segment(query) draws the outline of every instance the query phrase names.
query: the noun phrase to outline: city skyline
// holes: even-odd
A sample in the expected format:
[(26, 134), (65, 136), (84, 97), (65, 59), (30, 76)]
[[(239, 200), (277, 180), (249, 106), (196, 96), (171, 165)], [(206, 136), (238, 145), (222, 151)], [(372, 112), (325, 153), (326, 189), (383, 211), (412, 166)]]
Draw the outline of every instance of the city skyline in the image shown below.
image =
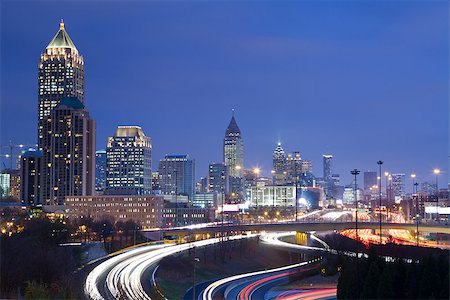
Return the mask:
[[(2, 72), (9, 77), (2, 76), (2, 145), (10, 141), (27, 144), (36, 143), (36, 65), (40, 54), (56, 32), (61, 18), (65, 19), (66, 29), (86, 62), (86, 104), (97, 123), (97, 150), (105, 148), (107, 139), (119, 125), (140, 125), (155, 143), (153, 165), (166, 154), (188, 154), (197, 161), (197, 178), (206, 175), (209, 163), (220, 162), (223, 132), (233, 109), (246, 142), (246, 167), (260, 166), (265, 176), (270, 176), (272, 152), (279, 140), (287, 152), (300, 150), (301, 156), (313, 161), (313, 174), (320, 176), (322, 154), (333, 154), (334, 172), (340, 174), (344, 185), (351, 180), (350, 169), (355, 167), (363, 171), (377, 169), (376, 160), (386, 161), (382, 169), (395, 173), (416, 173), (420, 182), (434, 180), (433, 168), (441, 168), (439, 186), (444, 186), (448, 172), (447, 148), (448, 92), (447, 88), (448, 74), (437, 66), (448, 66), (448, 58), (443, 55), (448, 44), (443, 47), (441, 34), (449, 33), (442, 14), (432, 17), (422, 12), (420, 4), (385, 4), (391, 10), (378, 34), (396, 24), (396, 17), (410, 22), (419, 11), (423, 25), (401, 30), (402, 25), (396, 27), (398, 36), (372, 36), (366, 41), (377, 49), (373, 52), (366, 49), (339, 49), (344, 53), (329, 58), (330, 68), (323, 66), (332, 76), (321, 81), (315, 72), (304, 74), (295, 68), (305, 63), (311, 71), (312, 66), (306, 63), (305, 59), (316, 59), (316, 63), (326, 64), (311, 53), (285, 53), (307, 45), (312, 39), (304, 37), (313, 33), (306, 29), (290, 31), (291, 37), (286, 37), (284, 30), (289, 31), (289, 24), (278, 24), (273, 35), (269, 41), (258, 35), (255, 24), (243, 27), (245, 35), (238, 47), (229, 47), (221, 44), (218, 50), (233, 66), (247, 85), (241, 85), (231, 78), (235, 71), (215, 81), (206, 80), (207, 92), (198, 84), (219, 70), (230, 70), (216, 60), (217, 53), (212, 52), (214, 44), (202, 44), (201, 34), (208, 34), (201, 27), (187, 28), (188, 46), (181, 49), (179, 54), (186, 59), (191, 58), (206, 70), (200, 77), (190, 82), (186, 73), (194, 66), (183, 67), (183, 59), (177, 60), (167, 49), (168, 45), (158, 28), (168, 36), (179, 37), (178, 27), (187, 24), (194, 26), (190, 17), (172, 25), (177, 28), (170, 30), (171, 23), (160, 19), (153, 24), (138, 18), (124, 20), (124, 27), (152, 29), (148, 36), (157, 38), (154, 45), (144, 43), (143, 49), (153, 46), (157, 48), (151, 57), (143, 50), (127, 53), (126, 43), (130, 37), (120, 36), (126, 40), (111, 50), (112, 54), (101, 57), (92, 33), (86, 33), (86, 25), (101, 30), (105, 36), (97, 37), (110, 48), (114, 40), (114, 31), (119, 29), (112, 19), (119, 9), (119, 4), (113, 5), (100, 20), (88, 9), (86, 22), (77, 21), (75, 15), (80, 8), (74, 4), (67, 4), (73, 11), (51, 8), (45, 2), (40, 9), (49, 8), (39, 20), (31, 14), (33, 4), (29, 3), (19, 15), (32, 19), (38, 29), (26, 31), (19, 18), (11, 18), (19, 6), (8, 2), (2, 11), (2, 35), (4, 39), (2, 57)], [(364, 50), (363, 54), (356, 57), (366, 67), (379, 73), (373, 78), (365, 78), (377, 81), (372, 88), (385, 86), (388, 80), (396, 80), (388, 86), (394, 93), (406, 98), (394, 102), (388, 90), (370, 97), (363, 109), (358, 101), (361, 91), (351, 93), (350, 100), (344, 96), (354, 88), (345, 85), (334, 73), (344, 66), (337, 61), (343, 60), (352, 66), (348, 80), (369, 88), (366, 83), (357, 78), (357, 68), (348, 61), (356, 50)], [(399, 38), (411, 43), (415, 33), (424, 40), (429, 33), (425, 26), (438, 31), (425, 40), (430, 43), (416, 42), (409, 45), (412, 57), (404, 57), (406, 47), (396, 44), (384, 68), (379, 69), (368, 61), (367, 55), (385, 47)], [(139, 88), (126, 84), (125, 76), (145, 58), (147, 64), (155, 63), (158, 67), (147, 79), (146, 73), (140, 73), (145, 80), (134, 78)], [(273, 64), (276, 57), (284, 63), (294, 59), (295, 69), (276, 65), (275, 72), (280, 79), (273, 77), (264, 78), (253, 73), (261, 62)], [(202, 60), (188, 50), (199, 45), (205, 47), (204, 52), (214, 56), (215, 68), (206, 69), (207, 59)], [(237, 27), (227, 31), (217, 20), (213, 27), (220, 32), (214, 43), (237, 37)], [(181, 13), (179, 6), (143, 3), (170, 15), (172, 20)], [(123, 51), (117, 72), (103, 72), (119, 50)], [(334, 95), (340, 105), (326, 100), (327, 95), (316, 90), (329, 86), (340, 92)], [(300, 15), (306, 12), (313, 3), (290, 4)], [(371, 26), (375, 26), (374, 16), (365, 10), (371, 3), (356, 5), (355, 9), (371, 17)], [(350, 40), (358, 40), (363, 32), (371, 28), (365, 28), (348, 32)], [(411, 124), (410, 119), (419, 119), (424, 113), (434, 116), (419, 124)], [(254, 20), (258, 24), (266, 19), (275, 22), (272, 17), (261, 14)], [(234, 9), (227, 6), (226, 13), (213, 12), (219, 17), (226, 18)], [(418, 69), (411, 70), (405, 67), (411, 58)], [(405, 89), (412, 81), (417, 86), (415, 92)], [(429, 12), (438, 10), (439, 4), (426, 6)], [(165, 119), (173, 115), (176, 121), (166, 126)], [(322, 105), (331, 105), (334, 110), (321, 111)], [(388, 71), (396, 71), (393, 77), (402, 75), (408, 78), (391, 78)], [(356, 113), (356, 124), (345, 120)], [(286, 7), (276, 7), (276, 13), (286, 13)], [(259, 11), (270, 9), (270, 4), (260, 5)], [(354, 25), (357, 20), (353, 16), (345, 26)], [(297, 97), (301, 98), (298, 114), (293, 114), (298, 103)], [(294, 15), (288, 15), (288, 21), (296, 25)], [(345, 13), (341, 7), (336, 18), (344, 17)], [(244, 10), (238, 17), (241, 22), (248, 10)], [(251, 64), (244, 68), (238, 68), (239, 62)], [(220, 7), (222, 4), (203, 4), (208, 7)], [(380, 103), (375, 102), (376, 97), (387, 97)], [(210, 98), (215, 98), (215, 106), (208, 105)], [(322, 42), (328, 38), (321, 33), (318, 38)], [(302, 115), (302, 109), (307, 109), (311, 116)], [(329, 4), (328, 7), (340, 7), (346, 4)], [(304, 21), (320, 26), (308, 17)], [(407, 176), (407, 190), (413, 185)], [(312, 80), (313, 88), (307, 86), (306, 80)], [(184, 101), (192, 101), (192, 105), (182, 106)], [(211, 93), (212, 86), (218, 87), (218, 92)], [(185, 4), (188, 9), (201, 5)], [(128, 110), (123, 109), (123, 101), (127, 101)], [(200, 24), (205, 16), (199, 12)], [(420, 101), (436, 104), (424, 106)], [(278, 111), (271, 105), (282, 105)], [(327, 9), (319, 17), (327, 17)], [(170, 70), (163, 70), (162, 66), (171, 66)], [(339, 28), (333, 33), (342, 36)], [(393, 63), (402, 57), (401, 64)], [(265, 82), (270, 88), (260, 87)], [(88, 8), (95, 8), (95, 4), (89, 4)], [(189, 83), (194, 84), (193, 88), (186, 87)], [(136, 10), (137, 4), (128, 9)], [(421, 140), (428, 136), (428, 143)], [(14, 38), (19, 32), (21, 39)], [(175, 75), (173, 82), (168, 79)], [(206, 142), (210, 147), (202, 147)], [(293, 74), (298, 81), (292, 80)]]

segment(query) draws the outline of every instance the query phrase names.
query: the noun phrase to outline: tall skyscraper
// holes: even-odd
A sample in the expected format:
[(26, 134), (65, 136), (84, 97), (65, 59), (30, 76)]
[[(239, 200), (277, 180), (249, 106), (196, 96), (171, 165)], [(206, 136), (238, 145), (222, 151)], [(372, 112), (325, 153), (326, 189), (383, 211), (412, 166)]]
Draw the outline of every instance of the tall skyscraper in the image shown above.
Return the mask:
[(228, 173), (230, 180), (230, 188), (231, 192), (240, 193), (242, 192), (242, 174), (244, 167), (244, 146), (242, 137), (241, 132), (235, 120), (233, 110), (233, 114), (230, 122), (226, 130), (223, 144), (224, 150), (223, 152), (224, 156), (224, 163), (228, 169)]
[(300, 153), (301, 152), (295, 151), (293, 152), (288, 154), (286, 159), (286, 163), (287, 177), (286, 182), (289, 184), (298, 184), (300, 181), (300, 176), (302, 173), (302, 159)]
[(42, 152), (38, 151), (34, 149), (30, 149), (21, 155), (21, 165), (20, 169), (21, 175), (21, 204), (25, 206), (35, 206), (40, 205), (40, 185), (42, 165)]
[(43, 126), (43, 131), (46, 137), (43, 141), (43, 167), (41, 184), (42, 204), (51, 205), (63, 205), (65, 196), (84, 196), (93, 194), (95, 185), (95, 123), (89, 116), (88, 111), (80, 100), (74, 97), (67, 97), (62, 99), (52, 111)]
[(105, 190), (106, 186), (106, 150), (97, 150), (95, 154), (95, 191), (100, 194)]
[(209, 165), (208, 178), (208, 192), (215, 192), (224, 194), (228, 193), (228, 182), (229, 184), (228, 172), (227, 167), (222, 163), (214, 163)]
[(280, 143), (279, 142), (273, 153), (273, 181), (274, 185), (284, 185), (286, 182), (287, 171), (286, 164), (286, 154)]
[(108, 138), (106, 153), (106, 192), (109, 194), (120, 193), (124, 193), (141, 195), (150, 193), (152, 186), (152, 166), (151, 162), (152, 158), (152, 149), (151, 138), (145, 135), (141, 127), (137, 126), (118, 126), (114, 136)]
[(406, 193), (406, 185), (405, 187), (406, 182), (406, 178), (405, 174), (391, 174), (392, 178), (392, 191), (396, 201), (400, 200), (400, 198), (404, 197)]
[(38, 68), (38, 142), (39, 150), (46, 152), (49, 149), (44, 149), (43, 145), (48, 144), (49, 135), (44, 129), (46, 120), (53, 108), (65, 97), (77, 97), (82, 104), (84, 100), (84, 61), (74, 44), (65, 30), (64, 22), (61, 20), (60, 26), (59, 30), (41, 55)]
[(185, 195), (189, 197), (189, 201), (193, 201), (193, 196), (195, 192), (195, 161), (187, 155), (166, 155), (159, 163), (158, 174), (159, 172), (159, 182), (162, 194)]
[(332, 162), (333, 156), (331, 155), (323, 155), (323, 178), (325, 186), (324, 187), (324, 191), (327, 198), (328, 199), (333, 197), (334, 181), (333, 183), (332, 172)]

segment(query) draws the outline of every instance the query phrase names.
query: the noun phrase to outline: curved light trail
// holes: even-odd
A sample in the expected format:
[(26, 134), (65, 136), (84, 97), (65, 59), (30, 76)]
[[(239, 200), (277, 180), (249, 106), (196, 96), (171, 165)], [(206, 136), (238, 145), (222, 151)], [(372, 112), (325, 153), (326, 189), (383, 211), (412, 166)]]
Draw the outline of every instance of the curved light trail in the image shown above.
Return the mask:
[[(111, 298), (121, 298), (125, 297), (129, 299), (150, 299), (142, 285), (142, 277), (145, 271), (164, 257), (196, 247), (201, 247), (214, 244), (220, 242), (223, 238), (214, 238), (190, 243), (175, 245), (155, 245), (139, 247), (113, 257), (105, 261), (92, 270), (87, 277), (85, 284), (85, 293), (90, 299), (99, 300)], [(239, 235), (226, 237), (226, 240), (234, 240), (254, 237), (258, 234), (250, 234), (248, 235)], [(99, 286), (103, 286), (103, 278), (106, 278), (105, 293), (103, 294), (99, 291)]]
[(332, 299), (336, 298), (337, 288), (317, 288), (319, 289), (305, 290), (299, 290), (291, 291), (293, 290), (286, 291), (278, 295), (275, 299), (278, 300), (296, 300), (300, 299), (307, 300), (328, 299)]
[(206, 300), (212, 300), (217, 291), (222, 288), (236, 281), (241, 280), (260, 275), (267, 275), (281, 271), (285, 271), (293, 269), (307, 265), (318, 261), (321, 259), (315, 259), (305, 262), (303, 262), (287, 266), (277, 268), (273, 269), (242, 274), (236, 275), (219, 280), (212, 283), (208, 286), (205, 289), (202, 293), (201, 299)]
[(312, 267), (298, 270), (281, 273), (274, 275), (265, 277), (254, 282), (244, 287), (240, 292), (237, 299), (240, 300), (248, 300), (253, 299), (253, 296), (256, 291), (261, 288), (271, 283), (272, 282), (276, 282), (278, 279), (292, 275), (309, 271), (315, 269), (316, 269), (320, 266), (317, 265)]

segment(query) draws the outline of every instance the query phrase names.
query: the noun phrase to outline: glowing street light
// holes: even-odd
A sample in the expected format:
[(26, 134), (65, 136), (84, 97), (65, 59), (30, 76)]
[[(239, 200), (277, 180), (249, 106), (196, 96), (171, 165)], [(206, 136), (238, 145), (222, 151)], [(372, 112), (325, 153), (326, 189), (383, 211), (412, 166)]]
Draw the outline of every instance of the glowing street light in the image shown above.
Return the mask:
[(253, 169), (254, 174), (258, 176), (259, 176), (260, 170), (260, 168), (256, 167)]

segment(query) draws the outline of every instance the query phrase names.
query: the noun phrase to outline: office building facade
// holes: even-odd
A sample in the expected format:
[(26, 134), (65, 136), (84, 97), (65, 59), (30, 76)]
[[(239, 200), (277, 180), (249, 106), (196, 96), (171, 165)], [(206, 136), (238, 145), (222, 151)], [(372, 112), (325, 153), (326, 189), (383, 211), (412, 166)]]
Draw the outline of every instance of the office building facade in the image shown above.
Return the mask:
[(106, 150), (97, 150), (95, 154), (95, 190), (97, 194), (102, 194), (106, 187)]
[(195, 161), (187, 155), (167, 155), (162, 159), (160, 160), (158, 169), (159, 177), (159, 183), (162, 194), (185, 195), (189, 197), (189, 201), (193, 201), (193, 196), (195, 192)]
[(119, 126), (113, 136), (109, 137), (106, 150), (106, 192), (109, 194), (119, 193), (133, 195), (141, 195), (150, 194), (152, 187), (152, 162), (152, 149), (151, 138), (145, 135), (141, 127), (137, 126)]
[(284, 185), (286, 182), (287, 171), (286, 162), (287, 164), (286, 159), (287, 159), (286, 154), (280, 143), (279, 142), (273, 153), (273, 184), (276, 185)]
[(238, 126), (234, 117), (234, 111), (231, 120), (225, 132), (225, 136), (223, 142), (223, 160), (228, 169), (229, 183), (230, 191), (234, 193), (242, 193), (242, 174), (244, 167), (244, 144), (241, 132)]
[(210, 192), (215, 192), (225, 194), (229, 193), (228, 192), (228, 187), (229, 181), (228, 174), (228, 170), (226, 165), (222, 163), (214, 163), (209, 165), (208, 174), (208, 187), (207, 191)]
[(41, 204), (40, 197), (41, 169), (42, 171), (42, 152), (34, 149), (30, 149), (21, 155), (21, 165), (20, 169), (21, 183), (21, 204), (25, 206), (29, 206), (34, 207)]
[(44, 140), (43, 149), (43, 157), (41, 179), (41, 200), (43, 205), (62, 205), (64, 200), (65, 196), (84, 196), (93, 194), (95, 187), (95, 122), (90, 118), (89, 113), (82, 102), (78, 98), (70, 97), (62, 99), (56, 107), (52, 110), (43, 127), (45, 133), (48, 137)]
[(50, 136), (44, 129), (48, 118), (51, 112), (59, 103), (65, 97), (77, 97), (83, 104), (84, 100), (84, 60), (82, 55), (78, 51), (65, 29), (64, 21), (61, 21), (59, 30), (41, 55), (38, 68), (38, 142), (39, 150), (44, 153), (44, 165), (49, 163), (46, 159), (45, 153), (51, 149), (45, 149), (45, 145), (49, 145)]

